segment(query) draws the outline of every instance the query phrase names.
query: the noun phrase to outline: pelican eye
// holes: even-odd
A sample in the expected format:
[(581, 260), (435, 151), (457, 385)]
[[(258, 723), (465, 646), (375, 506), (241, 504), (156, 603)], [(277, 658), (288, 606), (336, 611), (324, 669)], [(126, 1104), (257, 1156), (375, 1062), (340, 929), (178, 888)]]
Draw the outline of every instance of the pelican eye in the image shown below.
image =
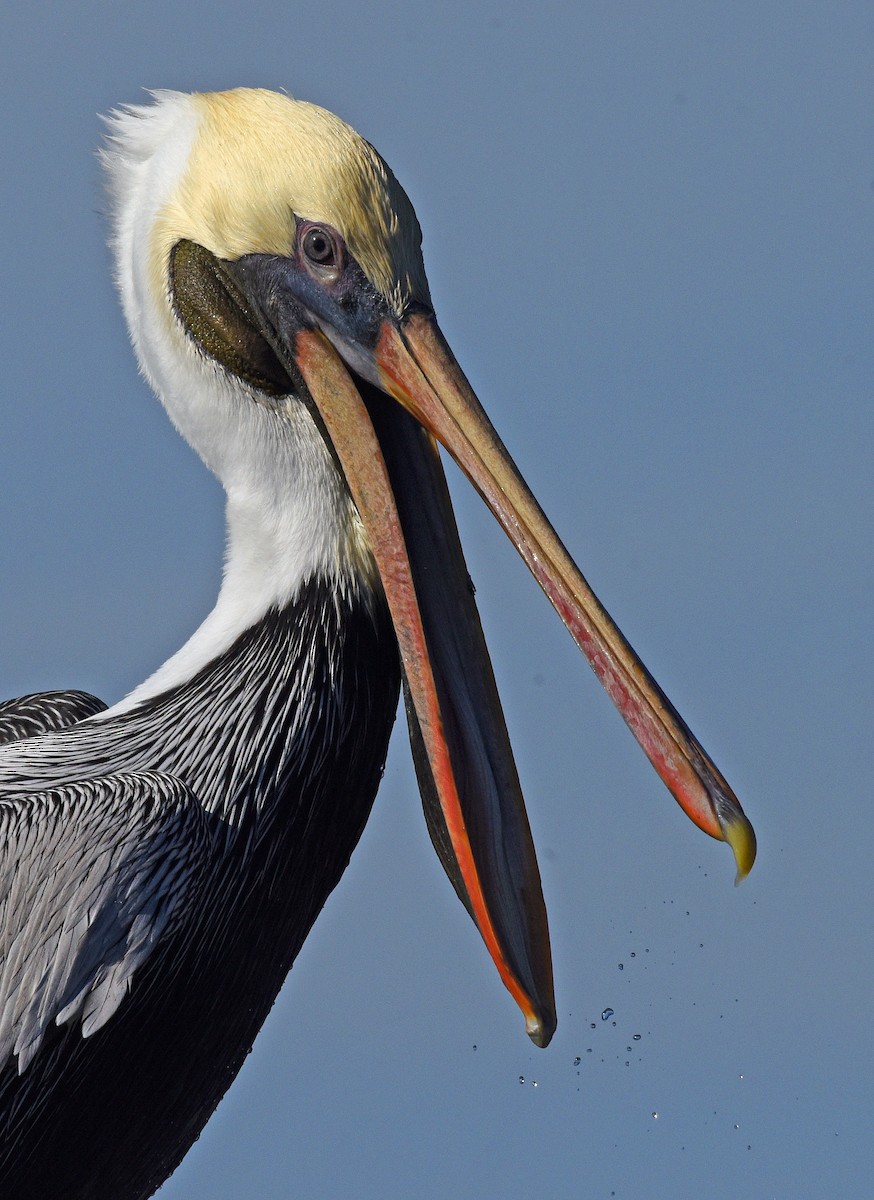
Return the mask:
[(332, 287), (337, 284), (343, 274), (346, 264), (345, 246), (342, 237), (331, 227), (299, 221), (297, 239), (299, 260), (313, 278), (324, 287)]
[(334, 267), (337, 258), (334, 241), (330, 234), (320, 227), (316, 226), (307, 230), (303, 239), (302, 246), (304, 253), (313, 264), (323, 267)]

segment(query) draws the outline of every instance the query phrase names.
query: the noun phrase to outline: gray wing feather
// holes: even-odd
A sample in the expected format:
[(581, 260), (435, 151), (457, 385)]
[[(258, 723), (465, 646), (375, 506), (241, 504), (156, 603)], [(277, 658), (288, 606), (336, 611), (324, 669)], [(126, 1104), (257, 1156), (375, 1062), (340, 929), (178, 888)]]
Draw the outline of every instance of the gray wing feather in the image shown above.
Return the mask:
[(157, 773), (131, 773), (86, 780), (34, 794), (0, 798), (0, 1066), (14, 1053), (21, 1073), (37, 1052), (48, 1026), (81, 1019), (83, 1037), (91, 1035), (110, 1019), (129, 990), (134, 972), (145, 962), (164, 933), (194, 904), (209, 849), (205, 814), (188, 786), (174, 777)]
[(74, 690), (30, 694), (0, 703), (0, 744), (66, 728), (106, 709), (106, 705), (91, 694)]

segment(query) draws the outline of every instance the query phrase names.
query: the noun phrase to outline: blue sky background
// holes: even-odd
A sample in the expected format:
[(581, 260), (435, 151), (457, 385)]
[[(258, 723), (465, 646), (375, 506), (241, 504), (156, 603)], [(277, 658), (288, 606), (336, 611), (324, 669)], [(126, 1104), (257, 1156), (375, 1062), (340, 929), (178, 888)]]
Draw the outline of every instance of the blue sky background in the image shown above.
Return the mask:
[(868, 3), (424, 3), (111, 3), (16, 4), (4, 16), (0, 50), (2, 270), (0, 441), (0, 693), (79, 685), (115, 701), (180, 644), (208, 611), (218, 587), (223, 533), (221, 493), (138, 379), (110, 278), (98, 165), (99, 113), (152, 87), (208, 90), (244, 84), (281, 87), (336, 110), (376, 144), (410, 192), (425, 232), (426, 265), (443, 330), (527, 478), (603, 600), (735, 787), (760, 835), (760, 862), (736, 892), (729, 851), (696, 832), (670, 800), (526, 571), (474, 494), (452, 474), (459, 518), (526, 791), (551, 916), (560, 1025), (549, 1051), (535, 1050), (430, 849), (401, 723), (373, 817), (352, 864), (307, 943), (245, 1070), (160, 1200), (484, 1198), (868, 1198), (874, 1154), (874, 931), (872, 917), (872, 312), (874, 184), (874, 8)]

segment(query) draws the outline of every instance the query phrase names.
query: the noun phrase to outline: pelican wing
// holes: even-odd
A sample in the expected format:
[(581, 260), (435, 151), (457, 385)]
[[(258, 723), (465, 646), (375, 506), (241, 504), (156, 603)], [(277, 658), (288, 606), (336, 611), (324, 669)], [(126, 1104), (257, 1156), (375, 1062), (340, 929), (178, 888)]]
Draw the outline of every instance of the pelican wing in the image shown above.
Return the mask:
[(83, 1037), (96, 1032), (113, 1016), (130, 987), (133, 974), (150, 956), (162, 935), (193, 904), (209, 845), (204, 812), (189, 787), (172, 775), (132, 772), (85, 780), (38, 793), (0, 798), (0, 1066), (15, 1053), (20, 1074), (36, 1053), (49, 1026), (81, 1019)]
[(6, 743), (69, 727), (105, 709), (106, 705), (92, 694), (75, 690), (65, 690), (30, 694), (0, 703), (0, 744)]

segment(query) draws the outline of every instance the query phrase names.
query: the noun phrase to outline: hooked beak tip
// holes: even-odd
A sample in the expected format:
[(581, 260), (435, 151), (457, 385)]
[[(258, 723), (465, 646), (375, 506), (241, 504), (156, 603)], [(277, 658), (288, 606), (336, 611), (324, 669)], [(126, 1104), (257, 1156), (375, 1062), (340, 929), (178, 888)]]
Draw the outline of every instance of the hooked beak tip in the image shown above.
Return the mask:
[(740, 809), (738, 813), (723, 821), (722, 826), (723, 837), (733, 852), (737, 869), (735, 886), (739, 885), (750, 872), (755, 861), (757, 848), (755, 833), (751, 824)]

